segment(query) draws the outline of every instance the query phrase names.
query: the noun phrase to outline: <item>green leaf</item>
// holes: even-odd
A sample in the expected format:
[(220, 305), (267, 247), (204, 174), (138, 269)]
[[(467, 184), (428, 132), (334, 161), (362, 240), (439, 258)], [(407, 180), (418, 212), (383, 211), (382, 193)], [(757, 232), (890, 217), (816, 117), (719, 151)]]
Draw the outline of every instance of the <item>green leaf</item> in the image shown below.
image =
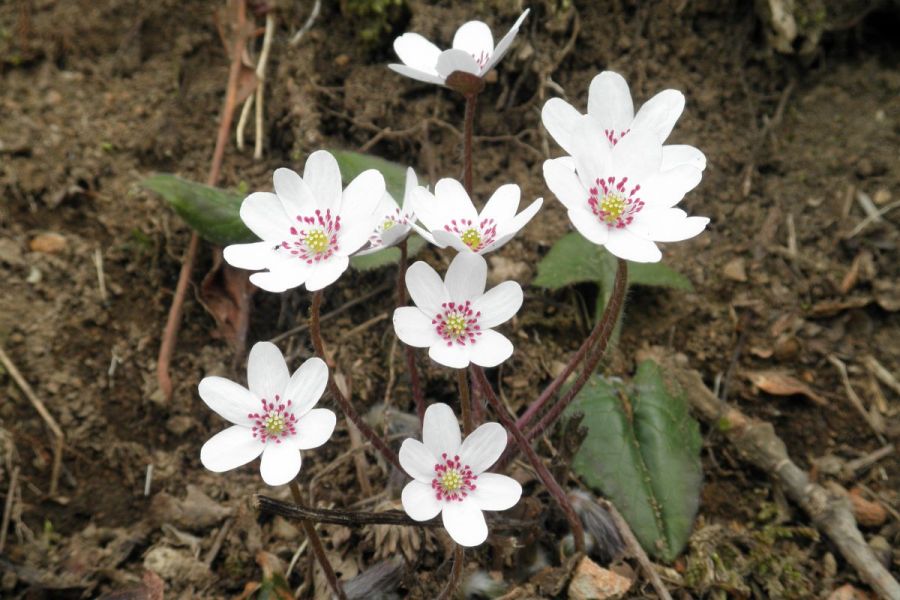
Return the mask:
[[(370, 270), (397, 263), (400, 258), (400, 250), (396, 247), (392, 247), (367, 255), (351, 257), (350, 264), (354, 269), (362, 271)], [(425, 244), (425, 240), (416, 234), (411, 234), (407, 240), (408, 248), (408, 257), (412, 257), (419, 252)]]
[(345, 186), (363, 171), (370, 169), (376, 169), (384, 176), (387, 190), (398, 203), (402, 203), (405, 189), (406, 168), (396, 163), (374, 156), (356, 152), (336, 150), (332, 152), (338, 163)]
[(240, 218), (239, 211), (244, 195), (231, 191), (215, 188), (167, 174), (157, 174), (142, 181), (143, 186), (161, 195), (188, 224), (204, 238), (218, 245), (258, 241), (257, 237), (246, 227)]
[(538, 273), (533, 282), (537, 286), (553, 289), (557, 289), (577, 283), (610, 281), (609, 290), (615, 273), (615, 259), (601, 247), (590, 242), (574, 231), (559, 239), (537, 266)]
[(629, 285), (640, 285), (666, 287), (680, 290), (691, 291), (694, 289), (690, 281), (683, 275), (660, 262), (656, 263), (629, 263)]
[(587, 484), (609, 497), (621, 511), (645, 550), (658, 559), (671, 562), (680, 552), (688, 540), (698, 507), (702, 475), (700, 453), (702, 442), (698, 424), (690, 415), (684, 394), (656, 363), (648, 360), (640, 364), (630, 393), (618, 389), (602, 377), (594, 376), (576, 398), (569, 411), (581, 411), (585, 416), (583, 422), (589, 432), (571, 467)]

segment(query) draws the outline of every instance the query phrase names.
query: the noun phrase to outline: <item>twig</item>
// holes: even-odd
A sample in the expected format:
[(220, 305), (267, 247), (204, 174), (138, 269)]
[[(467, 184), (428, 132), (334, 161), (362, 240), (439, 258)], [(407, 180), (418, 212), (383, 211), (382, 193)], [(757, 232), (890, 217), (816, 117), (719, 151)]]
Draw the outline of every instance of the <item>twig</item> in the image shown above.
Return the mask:
[(0, 361), (13, 380), (20, 388), (51, 431), (55, 438), (49, 495), (53, 497), (57, 495), (59, 478), (62, 462), (62, 457), (65, 441), (63, 432), (54, 417), (50, 414), (42, 400), (38, 397), (22, 374), (3, 349), (0, 346)]
[(100, 248), (96, 248), (94, 253), (93, 260), (97, 274), (99, 295), (102, 303), (106, 304), (108, 301), (108, 295), (105, 278), (102, 252)]
[(878, 379), (900, 396), (900, 382), (873, 356), (870, 355), (864, 358), (864, 363), (867, 369)]
[(210, 567), (215, 560), (223, 545), (229, 531), (234, 522), (234, 518), (227, 518), (217, 533), (204, 560), (205, 566)]
[(145, 477), (144, 488), (143, 495), (147, 498), (150, 494), (153, 476), (154, 467), (153, 463), (149, 463), (146, 468)]
[(839, 373), (841, 380), (851, 404), (860, 414), (875, 434), (881, 444), (885, 444), (886, 440), (883, 435), (882, 430), (878, 423), (873, 420), (872, 416), (866, 409), (861, 400), (851, 385), (847, 371), (846, 365), (833, 354), (826, 357), (829, 362), (835, 366)]
[(13, 468), (10, 479), (2, 517), (2, 521), (0, 521), (0, 554), (2, 554), (6, 543), (8, 529), (15, 497), (17, 490), (18, 479), (21, 469), (17, 466)]
[(818, 528), (832, 540), (846, 560), (854, 567), (861, 578), (886, 600), (900, 600), (900, 586), (874, 554), (857, 527), (849, 502), (845, 497), (830, 494), (825, 488), (810, 480), (808, 474), (791, 460), (784, 443), (776, 434), (771, 424), (748, 417), (739, 410), (717, 399), (706, 386), (699, 372), (678, 366), (668, 352), (659, 352), (657, 358), (666, 368), (669, 375), (674, 377), (685, 391), (685, 395), (700, 418), (723, 433), (749, 462), (778, 481), (788, 496), (804, 509)]
[(437, 600), (449, 600), (454, 597), (461, 580), (464, 563), (464, 548), (458, 544), (455, 544), (452, 570), (446, 585), (439, 596)]
[[(224, 154), (234, 113), (242, 56), (248, 33), (246, 26), (246, 6), (244, 0), (238, 0), (236, 7), (233, 44), (230, 49), (232, 53), (227, 86), (215, 147), (206, 184), (214, 188), (219, 181)], [(183, 306), (193, 267), (199, 247), (200, 239), (196, 230), (192, 235), (184, 257), (163, 334), (157, 361), (157, 380), (166, 402), (171, 400), (173, 387), (169, 373), (169, 367), (174, 351), (183, 311)]]
[(250, 94), (245, 100), (236, 126), (235, 139), (236, 146), (238, 150), (243, 150), (245, 145), (245, 130), (256, 99), (255, 94)]
[(363, 332), (373, 326), (386, 319), (390, 316), (386, 311), (373, 317), (351, 329), (341, 336), (342, 341), (347, 340)]
[(262, 158), (263, 144), (263, 132), (264, 100), (266, 69), (275, 28), (275, 11), (269, 10), (266, 15), (265, 31), (263, 41), (263, 45), (256, 69), (257, 83), (256, 94), (255, 135), (254, 158), (258, 160)]
[[(391, 510), (376, 512), (361, 512), (338, 509), (328, 509), (312, 508), (297, 504), (293, 504), (257, 494), (253, 500), (256, 508), (261, 512), (278, 515), (291, 520), (308, 519), (317, 522), (355, 527), (371, 525), (391, 525), (433, 528), (440, 528), (444, 526), (439, 518), (428, 521), (414, 521), (401, 510)], [(515, 532), (534, 525), (534, 522), (505, 518), (488, 512), (485, 517), (493, 530), (505, 532)]]
[(611, 515), (629, 554), (636, 559), (656, 592), (658, 598), (665, 600), (672, 600), (671, 596), (645, 551), (637, 540), (629, 525), (613, 503), (602, 499), (597, 502)]
[[(346, 596), (334, 570), (330, 563), (314, 524), (308, 519), (302, 519), (301, 522), (312, 550), (322, 569), (330, 586), (337, 597), (341, 600), (346, 600)], [(299, 503), (301, 500), (301, 493), (296, 480), (292, 480), (289, 487), (295, 502)]]
[[(856, 236), (866, 227), (877, 220), (873, 215), (869, 215), (861, 221), (854, 228), (846, 237), (848, 239)], [(879, 218), (888, 212), (896, 208), (900, 207), (900, 201), (896, 201), (884, 207), (875, 214)]]
[(304, 36), (312, 27), (321, 10), (321, 0), (316, 0), (310, 14), (303, 26), (293, 35), (289, 43), (291, 46), (295, 46), (301, 41)]
[(751, 155), (744, 169), (741, 188), (742, 197), (747, 198), (751, 192), (752, 186), (752, 179), (755, 168), (755, 164), (764, 147), (767, 140), (773, 129), (781, 120), (788, 101), (793, 91), (796, 81), (792, 79), (785, 87), (774, 112), (771, 118), (766, 121), (761, 130), (758, 137), (751, 150)]
[(848, 480), (858, 475), (858, 471), (866, 469), (875, 464), (882, 459), (892, 454), (895, 449), (893, 444), (888, 444), (866, 455), (856, 459), (847, 461), (843, 466), (842, 471)]

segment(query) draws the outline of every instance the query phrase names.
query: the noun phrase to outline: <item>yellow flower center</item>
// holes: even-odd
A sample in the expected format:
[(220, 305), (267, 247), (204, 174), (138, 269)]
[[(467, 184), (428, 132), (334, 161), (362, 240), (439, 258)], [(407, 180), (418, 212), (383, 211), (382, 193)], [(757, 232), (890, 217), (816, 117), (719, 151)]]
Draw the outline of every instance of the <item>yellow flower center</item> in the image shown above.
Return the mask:
[(608, 194), (600, 201), (600, 209), (605, 213), (604, 220), (610, 224), (614, 223), (623, 213), (626, 207), (625, 199), (621, 196), (614, 194)]
[(448, 469), (440, 479), (440, 485), (445, 491), (450, 492), (458, 491), (462, 487), (463, 481), (462, 477), (456, 469)]
[(453, 337), (459, 337), (467, 328), (467, 321), (461, 314), (454, 314), (447, 317), (446, 322), (446, 329), (451, 333)]
[(390, 229), (395, 225), (395, 221), (392, 219), (388, 218), (383, 222), (382, 227), (382, 231), (386, 231)]
[(474, 251), (478, 249), (482, 241), (482, 237), (478, 230), (474, 228), (469, 228), (462, 233), (461, 240)]
[(265, 421), (265, 428), (268, 435), (279, 435), (285, 428), (285, 419), (283, 415), (279, 414), (272, 414)]
[(325, 253), (329, 246), (329, 238), (322, 229), (314, 229), (308, 233), (305, 239), (305, 244), (309, 250), (317, 254)]

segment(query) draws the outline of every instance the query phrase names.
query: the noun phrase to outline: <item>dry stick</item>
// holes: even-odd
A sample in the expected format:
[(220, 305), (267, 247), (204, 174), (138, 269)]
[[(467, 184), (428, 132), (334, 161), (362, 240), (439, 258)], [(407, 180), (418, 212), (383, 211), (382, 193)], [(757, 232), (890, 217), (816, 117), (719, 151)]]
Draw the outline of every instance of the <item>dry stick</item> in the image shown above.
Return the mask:
[(21, 469), (17, 466), (13, 468), (10, 478), (2, 519), (0, 522), (0, 554), (2, 554), (6, 542), (8, 529), (12, 511), (20, 470)]
[[(254, 497), (255, 507), (261, 512), (277, 515), (293, 520), (308, 519), (315, 522), (341, 525), (349, 527), (355, 527), (371, 525), (393, 525), (432, 528), (443, 528), (442, 522), (438, 518), (427, 521), (414, 521), (403, 510), (391, 510), (376, 512), (361, 512), (338, 509), (329, 509), (313, 508), (281, 501), (265, 496), (258, 495)], [(526, 528), (535, 526), (534, 522), (507, 518), (489, 513), (485, 515), (492, 531), (519, 532)]]
[(866, 409), (858, 395), (857, 395), (850, 382), (846, 366), (841, 360), (831, 353), (825, 358), (838, 370), (841, 380), (851, 404), (869, 426), (881, 444), (885, 444), (886, 440), (878, 423)]
[(599, 504), (610, 514), (625, 544), (628, 551), (639, 563), (657, 594), (662, 600), (672, 600), (671, 595), (651, 562), (648, 556), (636, 538), (629, 525), (614, 504), (606, 500), (600, 500)]
[(263, 137), (264, 95), (266, 68), (270, 51), (275, 28), (275, 22), (274, 11), (270, 10), (266, 15), (266, 20), (263, 44), (256, 71), (257, 78), (256, 101), (254, 159), (261, 160), (263, 153)]
[[(169, 367), (174, 350), (181, 321), (184, 302), (193, 267), (199, 247), (200, 239), (198, 233), (193, 231), (182, 265), (163, 333), (157, 363), (157, 379), (166, 401), (171, 400), (173, 388), (169, 372)], [(238, 83), (241, 66), (241, 59), (246, 41), (245, 20), (246, 5), (240, 0), (237, 4), (237, 15), (233, 30), (237, 32), (234, 41), (225, 98), (214, 151), (206, 184), (214, 188), (220, 177), (222, 163), (235, 108)]]
[(725, 434), (727, 438), (740, 452), (745, 459), (777, 480), (790, 498), (796, 502), (808, 513), (815, 525), (829, 537), (847, 561), (855, 568), (861, 578), (885, 600), (900, 600), (900, 585), (884, 567), (868, 545), (857, 527), (850, 504), (846, 497), (830, 494), (824, 487), (810, 480), (808, 474), (791, 460), (784, 443), (778, 436), (770, 423), (748, 417), (739, 410), (721, 401), (706, 387), (699, 372), (678, 366), (671, 356), (663, 355), (657, 357), (682, 387), (695, 413), (703, 420)]
[(460, 398), (460, 403), (463, 423), (463, 427), (465, 435), (470, 434), (473, 430), (473, 417), (471, 409), (471, 396), (468, 381), (468, 375), (465, 368), (456, 370), (457, 382)]
[(439, 596), (437, 600), (448, 600), (454, 597), (455, 593), (459, 586), (463, 569), (464, 557), (464, 550), (462, 546), (455, 544), (453, 563), (449, 580)]
[[(402, 470), (397, 455), (384, 441), (360, 416), (338, 387), (330, 370), (329, 373), (328, 388), (346, 417), (350, 419), (371, 444), (380, 452), (387, 462)], [(314, 292), (310, 312), (310, 336), (316, 353), (322, 360), (326, 360), (324, 343), (321, 336), (319, 316), (323, 294), (321, 290)]]
[(522, 432), (516, 425), (513, 417), (495, 394), (482, 368), (471, 364), (471, 369), (480, 388), (502, 424), (512, 434), (546, 488), (559, 505), (569, 523), (574, 538), (575, 550), (579, 553), (585, 553), (584, 534), (582, 524), (566, 494), (541, 460)]
[[(417, 414), (421, 425), (424, 421), (425, 405), (424, 399), (424, 395), (415, 360), (415, 353), (413, 347), (404, 344), (407, 368), (409, 375), (411, 388)], [(405, 279), (408, 263), (408, 249), (407, 240), (403, 240), (399, 245), (401, 255), (398, 269), (397, 286), (397, 306), (401, 307), (405, 306), (407, 299)]]
[[(321, 539), (318, 534), (313, 523), (308, 519), (302, 519), (301, 523), (307, 536), (310, 546), (323, 571), (330, 586), (338, 598), (342, 600), (346, 600), (346, 596), (325, 552)], [(302, 503), (302, 496), (296, 480), (292, 480), (289, 485), (294, 501), (298, 504)]]
[(0, 346), (0, 361), (15, 382), (20, 388), (51, 431), (55, 438), (49, 493), (50, 497), (56, 496), (58, 489), (58, 483), (62, 462), (62, 455), (65, 441), (63, 432), (54, 417), (50, 414), (42, 400), (38, 397), (30, 385), (4, 350)]

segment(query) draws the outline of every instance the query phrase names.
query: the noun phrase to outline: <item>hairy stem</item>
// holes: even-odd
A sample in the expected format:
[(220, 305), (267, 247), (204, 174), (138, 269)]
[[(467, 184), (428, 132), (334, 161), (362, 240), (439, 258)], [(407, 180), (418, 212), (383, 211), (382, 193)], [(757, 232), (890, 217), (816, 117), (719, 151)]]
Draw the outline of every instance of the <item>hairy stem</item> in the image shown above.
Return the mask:
[[(402, 470), (397, 455), (377, 433), (361, 418), (348, 399), (344, 395), (336, 383), (331, 369), (329, 369), (328, 388), (341, 410), (354, 424), (369, 442), (380, 452), (387, 462)], [(322, 360), (326, 360), (325, 348), (320, 329), (320, 312), (323, 295), (322, 291), (316, 291), (313, 295), (310, 317), (310, 336), (316, 353)]]
[[(171, 400), (173, 387), (169, 373), (169, 368), (176, 344), (183, 311), (183, 307), (194, 263), (199, 249), (200, 239), (197, 233), (193, 232), (184, 257), (162, 337), (157, 363), (157, 380), (166, 401)], [(234, 29), (237, 33), (233, 42), (230, 67), (224, 102), (213, 155), (206, 183), (214, 187), (219, 181), (224, 154), (235, 110), (237, 91), (241, 66), (241, 60), (246, 41), (246, 7), (244, 1), (239, 1), (236, 8)]]
[(555, 479), (532, 447), (521, 430), (517, 427), (513, 418), (494, 392), (482, 368), (473, 364), (471, 367), (477, 383), (504, 427), (512, 434), (520, 448), (525, 454), (540, 479), (554, 499), (558, 503), (566, 518), (572, 531), (576, 552), (584, 553), (585, 548), (583, 527), (566, 493)]
[(454, 550), (453, 565), (451, 571), (450, 577), (445, 587), (438, 598), (438, 600), (448, 600), (454, 597), (460, 583), (464, 564), (464, 551), (463, 547), (457, 544)]
[(462, 416), (464, 433), (467, 435), (473, 431), (473, 417), (471, 409), (471, 396), (466, 369), (457, 369), (456, 374), (460, 400), (460, 404)]
[[(335, 595), (341, 600), (346, 600), (346, 596), (341, 586), (336, 574), (329, 561), (325, 552), (321, 539), (318, 534), (313, 523), (308, 519), (302, 519), (301, 523), (307, 536), (310, 546), (325, 575), (327, 580)], [(290, 481), (290, 489), (295, 502), (299, 504), (303, 498), (296, 480)]]
[[(418, 371), (415, 360), (415, 353), (413, 347), (404, 344), (407, 368), (409, 375), (411, 388), (417, 414), (422, 425), (424, 419), (425, 407), (424, 396)], [(407, 297), (405, 281), (405, 276), (408, 264), (408, 251), (407, 240), (403, 240), (399, 245), (401, 255), (398, 269), (397, 286), (397, 306), (402, 307), (406, 305)]]

